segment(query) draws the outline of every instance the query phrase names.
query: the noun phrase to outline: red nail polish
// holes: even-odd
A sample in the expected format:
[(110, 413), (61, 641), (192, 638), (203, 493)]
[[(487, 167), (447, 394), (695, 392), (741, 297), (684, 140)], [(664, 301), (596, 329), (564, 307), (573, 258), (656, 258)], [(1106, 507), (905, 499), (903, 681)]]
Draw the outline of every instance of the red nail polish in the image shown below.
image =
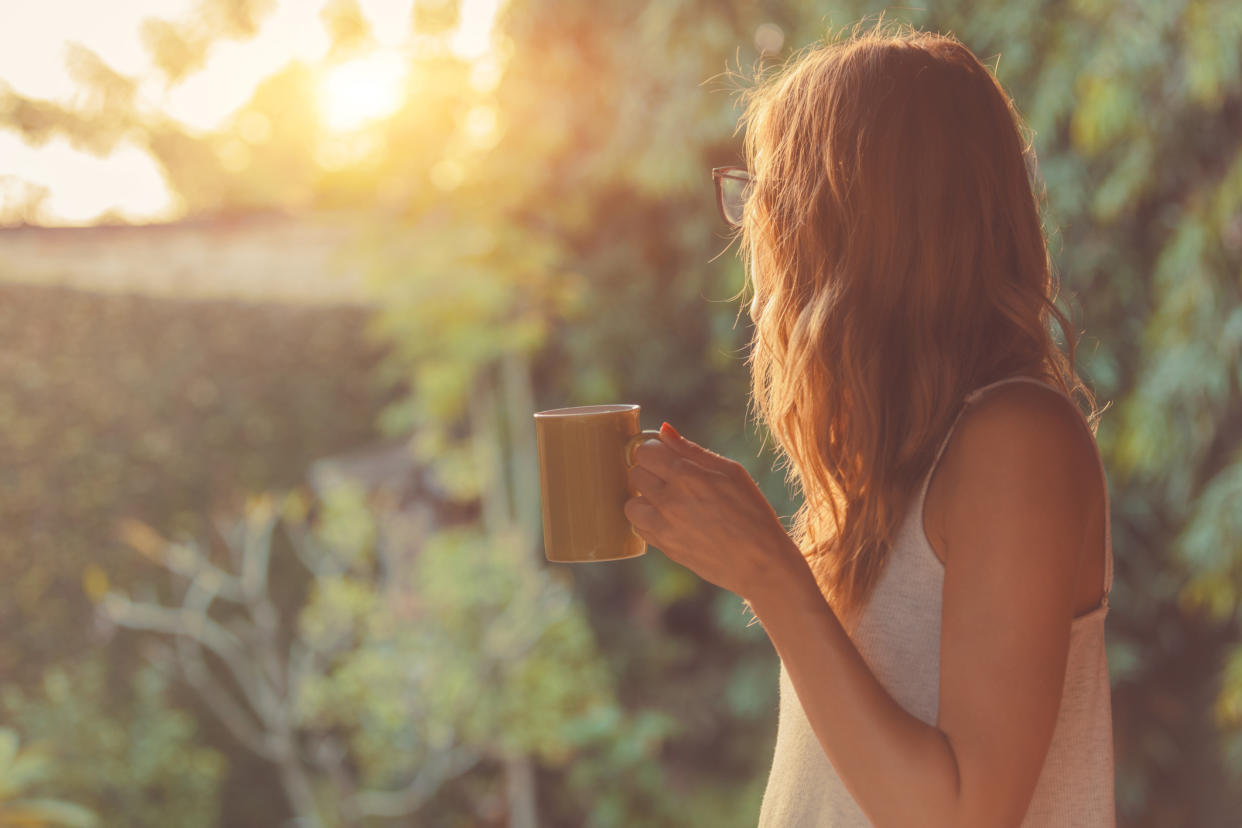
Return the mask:
[(662, 423), (661, 430), (666, 433), (670, 433), (671, 435), (680, 439), (681, 436), (672, 425), (671, 425), (666, 421)]

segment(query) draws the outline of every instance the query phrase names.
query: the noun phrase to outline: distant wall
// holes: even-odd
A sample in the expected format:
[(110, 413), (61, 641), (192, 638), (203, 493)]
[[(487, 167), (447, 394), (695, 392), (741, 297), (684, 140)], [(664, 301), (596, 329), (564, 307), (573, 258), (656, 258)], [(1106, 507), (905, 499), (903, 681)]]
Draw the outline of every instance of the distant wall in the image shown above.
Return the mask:
[(192, 299), (204, 298), (308, 304), (365, 304), (359, 268), (350, 259), (346, 246), (360, 217), (354, 214), (291, 215), (267, 213), (225, 218), (208, 218), (161, 224), (76, 227), (0, 227), (0, 282), (66, 287), (114, 293), (127, 292)]

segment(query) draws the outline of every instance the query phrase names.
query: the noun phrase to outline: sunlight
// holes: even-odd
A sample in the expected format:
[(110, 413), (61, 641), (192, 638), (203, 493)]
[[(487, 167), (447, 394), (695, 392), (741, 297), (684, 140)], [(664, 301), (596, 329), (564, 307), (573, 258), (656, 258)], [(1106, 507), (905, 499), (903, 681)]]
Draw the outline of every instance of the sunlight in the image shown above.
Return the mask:
[(38, 210), (40, 222), (71, 226), (92, 224), (110, 210), (114, 220), (139, 221), (168, 220), (176, 210), (177, 202), (158, 165), (145, 149), (129, 141), (122, 142), (107, 156), (102, 158), (75, 148), (64, 136), (58, 136), (39, 147), (33, 147), (12, 131), (0, 131), (0, 209), (24, 189), (16, 185), (20, 181), (33, 188), (45, 188), (49, 194)]
[[(358, 4), (369, 25), (376, 49), (347, 63), (324, 65), (332, 45), (320, 15), (327, 0), (271, 0), (272, 9), (254, 38), (221, 40), (213, 46), (202, 69), (166, 88), (138, 34), (142, 19), (152, 16), (170, 20), (188, 20), (199, 0), (127, 0), (119, 4), (83, 3), (79, 0), (44, 0), (25, 11), (21, 26), (0, 27), (0, 82), (31, 98), (69, 104), (81, 95), (80, 85), (65, 68), (64, 46), (73, 40), (98, 53), (105, 64), (136, 81), (138, 109), (145, 114), (162, 113), (197, 137), (223, 131), (263, 81), (295, 61), (323, 68), (316, 95), (325, 146), (319, 160), (332, 169), (348, 164), (370, 145), (353, 134), (396, 112), (407, 95), (411, 0), (359, 0)], [(35, 147), (10, 130), (0, 129), (0, 184), (9, 188), (46, 188), (51, 191), (42, 208), (44, 224), (86, 224), (110, 210), (131, 220), (166, 221), (178, 211), (177, 201), (147, 150), (134, 146), (99, 159), (68, 147)], [(453, 53), (472, 62), (471, 86), (480, 92), (493, 89), (502, 69), (492, 47), (492, 27), (503, 0), (460, 0), (458, 25), (447, 43)], [(238, 140), (224, 142), (219, 149), (226, 169), (245, 169), (251, 145), (264, 143), (275, 125), (254, 114), (239, 125)], [(496, 133), (486, 112), (478, 112), (469, 125), (473, 142), (485, 145)], [(147, 157), (140, 166), (134, 153)], [(139, 180), (141, 187), (124, 184)]]
[(351, 131), (369, 122), (391, 115), (400, 105), (404, 94), (408, 71), (406, 63), (397, 52), (379, 51), (349, 61), (328, 70), (318, 90), (324, 126), (336, 131)]

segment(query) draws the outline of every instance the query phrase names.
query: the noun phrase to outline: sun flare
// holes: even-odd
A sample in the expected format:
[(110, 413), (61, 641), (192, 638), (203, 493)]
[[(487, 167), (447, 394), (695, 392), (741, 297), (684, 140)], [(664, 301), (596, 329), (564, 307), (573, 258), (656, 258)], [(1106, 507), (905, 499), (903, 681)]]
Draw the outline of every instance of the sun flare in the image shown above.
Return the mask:
[(388, 116), (399, 107), (405, 94), (408, 69), (406, 62), (399, 54), (392, 52), (378, 52), (354, 59), (328, 70), (320, 85), (319, 95), (322, 116), (325, 126), (336, 131), (347, 131), (355, 129), (371, 121)]

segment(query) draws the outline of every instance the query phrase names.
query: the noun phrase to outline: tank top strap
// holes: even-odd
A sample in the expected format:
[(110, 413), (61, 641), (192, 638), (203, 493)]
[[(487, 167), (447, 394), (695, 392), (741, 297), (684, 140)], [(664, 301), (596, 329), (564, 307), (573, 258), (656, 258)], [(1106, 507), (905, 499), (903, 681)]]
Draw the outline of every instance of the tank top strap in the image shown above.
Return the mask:
[[(1090, 431), (1089, 423), (1076, 404), (1065, 392), (1045, 381), (1025, 375), (1014, 375), (993, 382), (972, 390), (964, 398), (965, 403), (955, 419), (940, 447), (932, 466), (934, 468), (957, 422), (967, 405), (977, 400), (987, 391), (1002, 384), (1015, 381), (1028, 381), (1044, 387), (1060, 395), (1069, 402), (1079, 417), (1079, 421)], [(1092, 440), (1103, 485), (1105, 514), (1105, 541), (1106, 555), (1105, 564), (1104, 595), (1100, 606), (1107, 606), (1113, 580), (1113, 552), (1111, 542), (1111, 518), (1109, 490), (1107, 476), (1098, 444), (1091, 433)], [(930, 479), (930, 471), (923, 484), (924, 493)]]
[[(916, 501), (920, 515), (932, 475), (938, 465), (940, 459), (962, 415), (966, 409), (966, 404), (963, 403), (940, 443), (929, 468), (923, 477), (918, 497)], [(970, 395), (967, 395), (966, 403), (971, 402)]]

